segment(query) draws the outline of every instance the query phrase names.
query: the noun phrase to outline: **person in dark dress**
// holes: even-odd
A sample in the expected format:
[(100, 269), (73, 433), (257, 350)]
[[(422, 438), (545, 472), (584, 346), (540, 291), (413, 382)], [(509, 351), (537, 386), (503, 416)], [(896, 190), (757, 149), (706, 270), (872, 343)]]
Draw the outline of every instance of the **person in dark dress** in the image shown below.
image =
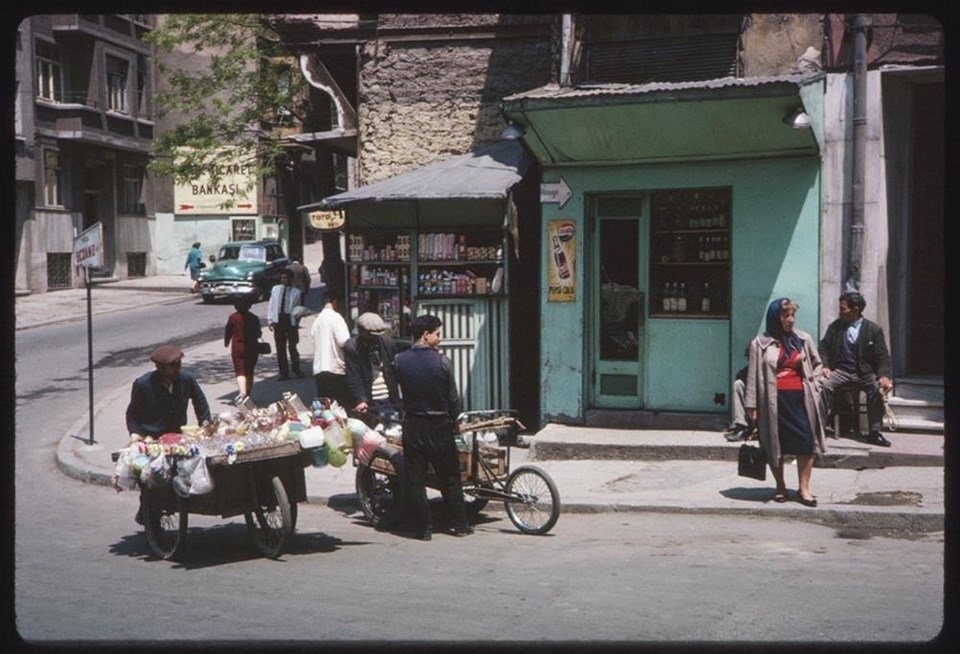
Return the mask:
[(224, 334), (224, 347), (231, 346), (231, 355), (239, 393), (236, 399), (238, 403), (250, 395), (253, 384), (255, 367), (259, 356), (258, 343), (262, 333), (262, 329), (259, 318), (250, 311), (251, 301), (246, 298), (240, 298), (234, 304), (235, 312), (230, 315), (226, 324)]
[(810, 335), (795, 327), (796, 304), (788, 298), (780, 298), (770, 303), (766, 312), (766, 331), (752, 340), (750, 345), (745, 404), (748, 419), (758, 424), (759, 440), (776, 482), (775, 501), (784, 502), (788, 499), (783, 470), (784, 455), (796, 456), (798, 471), (797, 501), (806, 506), (816, 506), (817, 502), (809, 487), (815, 457), (824, 451), (823, 424), (819, 403), (822, 363), (816, 346)]

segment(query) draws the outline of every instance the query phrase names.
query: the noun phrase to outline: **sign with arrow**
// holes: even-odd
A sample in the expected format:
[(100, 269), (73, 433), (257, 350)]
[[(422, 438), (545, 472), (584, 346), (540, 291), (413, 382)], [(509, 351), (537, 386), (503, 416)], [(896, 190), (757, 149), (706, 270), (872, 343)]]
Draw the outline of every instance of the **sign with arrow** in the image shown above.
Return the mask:
[(235, 147), (218, 148), (215, 159), (208, 166), (210, 172), (201, 174), (195, 179), (182, 183), (175, 184), (174, 195), (176, 215), (222, 215), (257, 214), (257, 179), (255, 166), (248, 157), (243, 157), (240, 149)]
[(557, 203), (561, 209), (572, 196), (572, 191), (561, 176), (559, 182), (553, 183), (541, 183), (540, 188), (540, 203)]

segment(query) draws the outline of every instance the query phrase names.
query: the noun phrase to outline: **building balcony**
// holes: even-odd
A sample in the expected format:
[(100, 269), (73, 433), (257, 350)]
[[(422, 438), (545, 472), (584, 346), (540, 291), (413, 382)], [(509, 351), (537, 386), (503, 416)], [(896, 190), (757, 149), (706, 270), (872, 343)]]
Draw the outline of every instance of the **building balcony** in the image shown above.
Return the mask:
[(151, 46), (141, 41), (142, 37), (153, 29), (155, 17), (141, 14), (56, 14), (49, 17), (52, 29), (58, 34), (71, 33), (83, 34), (97, 39), (111, 42), (145, 55), (151, 54)]

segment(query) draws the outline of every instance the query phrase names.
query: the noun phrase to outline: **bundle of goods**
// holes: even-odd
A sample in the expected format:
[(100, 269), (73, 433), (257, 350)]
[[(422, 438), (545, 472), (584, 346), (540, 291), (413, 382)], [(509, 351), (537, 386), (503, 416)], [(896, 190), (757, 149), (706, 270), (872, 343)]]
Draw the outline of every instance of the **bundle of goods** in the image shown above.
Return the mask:
[(207, 458), (226, 456), (226, 464), (233, 464), (242, 452), (271, 447), (288, 442), (298, 442), (301, 449), (310, 452), (315, 468), (329, 464), (340, 468), (346, 461), (346, 450), (352, 449), (352, 440), (348, 437), (346, 412), (335, 402), (320, 398), (308, 409), (296, 394), (284, 393), (282, 399), (266, 407), (258, 408), (248, 398), (233, 411), (223, 411), (201, 426), (181, 426), (181, 433), (170, 433), (133, 442), (116, 454), (115, 480), (118, 488), (134, 489), (138, 482), (153, 488), (171, 482), (175, 491), (182, 496), (206, 494), (214, 489), (208, 467)]

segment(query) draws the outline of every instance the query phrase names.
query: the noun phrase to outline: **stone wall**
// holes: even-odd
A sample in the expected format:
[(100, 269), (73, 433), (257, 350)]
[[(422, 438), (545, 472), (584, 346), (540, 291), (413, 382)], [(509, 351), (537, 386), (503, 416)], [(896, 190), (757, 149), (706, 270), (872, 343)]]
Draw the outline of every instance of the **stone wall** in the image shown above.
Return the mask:
[[(504, 96), (544, 85), (556, 79), (555, 46), (552, 21), (540, 29), (517, 30), (505, 27), (502, 20), (484, 14), (476, 17), (473, 24), (464, 16), (442, 16), (444, 23), (452, 28), (448, 34), (437, 33), (438, 23), (430, 24), (428, 17), (394, 17), (382, 23), (407, 29), (404, 38), (392, 38), (382, 31), (377, 40), (367, 42), (361, 50), (358, 114), (361, 150), (358, 157), (358, 184), (366, 185), (430, 163), (466, 152), (478, 144), (497, 141), (504, 124), (499, 112), (499, 101)], [(431, 27), (430, 33), (418, 33), (418, 28)]]
[(748, 15), (741, 37), (742, 41), (741, 58), (744, 77), (791, 74), (795, 72), (798, 59), (811, 47), (819, 52), (823, 46), (822, 14), (762, 14), (756, 13)]

